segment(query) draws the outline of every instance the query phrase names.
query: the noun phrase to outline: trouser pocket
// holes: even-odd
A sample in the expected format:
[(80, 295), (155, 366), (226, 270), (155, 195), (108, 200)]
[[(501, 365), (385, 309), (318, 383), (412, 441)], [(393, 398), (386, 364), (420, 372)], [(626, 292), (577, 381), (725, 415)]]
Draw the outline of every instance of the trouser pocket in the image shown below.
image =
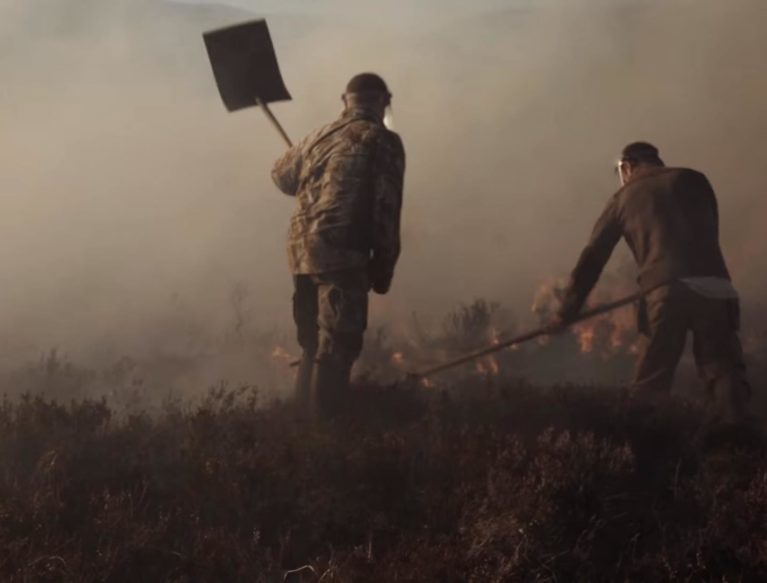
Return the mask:
[(351, 363), (358, 357), (362, 348), (363, 335), (367, 325), (368, 295), (368, 286), (366, 274), (360, 270), (323, 275), (319, 290), (319, 308), (320, 342), (318, 360), (330, 358), (339, 362)]

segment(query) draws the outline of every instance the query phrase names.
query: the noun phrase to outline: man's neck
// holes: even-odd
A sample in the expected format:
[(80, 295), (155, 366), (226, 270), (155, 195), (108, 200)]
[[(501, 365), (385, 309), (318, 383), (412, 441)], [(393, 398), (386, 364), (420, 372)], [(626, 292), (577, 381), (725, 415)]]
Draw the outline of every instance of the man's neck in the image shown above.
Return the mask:
[(383, 117), (376, 111), (372, 108), (361, 106), (352, 106), (344, 110), (342, 117), (347, 118), (363, 118), (372, 120), (383, 124)]
[(664, 166), (655, 164), (643, 164), (638, 167), (634, 171), (631, 176), (630, 182), (643, 178), (648, 175), (656, 172), (659, 170), (664, 168)]

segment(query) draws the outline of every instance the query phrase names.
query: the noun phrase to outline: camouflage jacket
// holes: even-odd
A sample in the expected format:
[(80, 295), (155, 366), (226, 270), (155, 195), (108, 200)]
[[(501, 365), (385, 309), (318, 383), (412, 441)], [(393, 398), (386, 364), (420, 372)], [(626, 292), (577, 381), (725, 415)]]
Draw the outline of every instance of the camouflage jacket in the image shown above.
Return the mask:
[(715, 193), (705, 175), (691, 169), (659, 167), (621, 188), (611, 199), (596, 224), (589, 242), (583, 251), (571, 276), (560, 313), (566, 319), (573, 317), (578, 313), (598, 279), (614, 248), (621, 238), (625, 239), (636, 260), (639, 270), (639, 283), (642, 290), (647, 292), (676, 279), (704, 277), (730, 278), (719, 243), (718, 210)]
[(388, 288), (400, 250), (400, 218), (405, 160), (404, 148), (398, 135), (386, 129), (380, 121), (364, 110), (346, 111), (337, 121), (312, 133), (290, 149), (276, 162), (271, 176), (281, 191), (297, 198), (297, 207), (290, 222), (288, 247), (290, 268), (294, 274), (317, 274), (353, 268), (369, 268), (375, 286)]

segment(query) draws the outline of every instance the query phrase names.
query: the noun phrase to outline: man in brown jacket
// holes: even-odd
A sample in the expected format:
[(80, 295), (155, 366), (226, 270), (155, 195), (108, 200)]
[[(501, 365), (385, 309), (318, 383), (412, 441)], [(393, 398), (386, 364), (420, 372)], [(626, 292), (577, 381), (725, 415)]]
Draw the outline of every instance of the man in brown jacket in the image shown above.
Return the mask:
[(343, 96), (345, 108), (338, 120), (315, 131), (285, 153), (274, 165), (272, 176), (280, 191), (297, 198), (297, 206), (290, 223), (288, 249), (289, 261), (294, 280), (293, 313), (303, 354), (297, 377), (296, 390), (298, 399), (316, 404), (320, 414), (331, 415), (344, 405), (351, 369), (361, 350), (367, 322), (368, 292), (388, 293), (400, 249), (400, 219), (405, 161), (405, 153), (399, 136), (385, 127), (383, 119), (392, 98), (383, 79), (373, 73), (362, 73), (350, 81)]
[(575, 267), (555, 325), (562, 326), (577, 316), (598, 279), (614, 248), (621, 238), (625, 239), (639, 265), (639, 285), (646, 294), (639, 311), (641, 348), (633, 385), (636, 392), (647, 396), (669, 394), (676, 368), (683, 352), (688, 331), (693, 333), (693, 349), (699, 373), (706, 384), (715, 421), (724, 424), (738, 423), (743, 420), (750, 395), (739, 337), (739, 302), (719, 245), (717, 201), (710, 183), (702, 173), (688, 169), (665, 167), (656, 147), (639, 141), (624, 148), (618, 168), (623, 186), (609, 201)]

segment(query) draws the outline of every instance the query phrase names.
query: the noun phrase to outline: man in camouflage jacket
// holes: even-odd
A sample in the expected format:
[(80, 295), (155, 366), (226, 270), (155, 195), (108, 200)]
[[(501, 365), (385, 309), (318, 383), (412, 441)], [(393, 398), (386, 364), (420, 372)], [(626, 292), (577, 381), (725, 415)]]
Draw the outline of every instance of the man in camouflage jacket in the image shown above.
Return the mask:
[(290, 223), (288, 249), (289, 263), (294, 279), (293, 313), (303, 354), (297, 377), (296, 394), (303, 402), (312, 402), (322, 414), (332, 414), (345, 404), (352, 365), (361, 352), (367, 320), (369, 290), (383, 295), (389, 291), (400, 250), (400, 219), (405, 161), (404, 147), (398, 135), (385, 127), (383, 121), (391, 96), (385, 82), (375, 74), (363, 73), (350, 80), (343, 98), (346, 109), (338, 120), (312, 133), (290, 149), (274, 164), (272, 178), (281, 191), (297, 198), (297, 206)]
[(689, 332), (693, 334), (693, 350), (700, 375), (707, 384), (714, 421), (735, 425), (744, 419), (750, 390), (746, 380), (742, 349), (738, 335), (739, 319), (738, 295), (732, 284), (719, 243), (718, 209), (715, 194), (705, 175), (691, 169), (665, 167), (655, 147), (642, 141), (625, 147), (618, 167), (623, 186), (611, 199), (596, 224), (589, 242), (583, 251), (572, 274), (555, 327), (560, 327), (577, 316), (598, 279), (614, 248), (621, 238), (625, 239), (639, 266), (639, 285), (646, 295), (639, 309), (641, 340), (639, 358), (633, 385), (638, 394), (659, 395), (668, 393)]

